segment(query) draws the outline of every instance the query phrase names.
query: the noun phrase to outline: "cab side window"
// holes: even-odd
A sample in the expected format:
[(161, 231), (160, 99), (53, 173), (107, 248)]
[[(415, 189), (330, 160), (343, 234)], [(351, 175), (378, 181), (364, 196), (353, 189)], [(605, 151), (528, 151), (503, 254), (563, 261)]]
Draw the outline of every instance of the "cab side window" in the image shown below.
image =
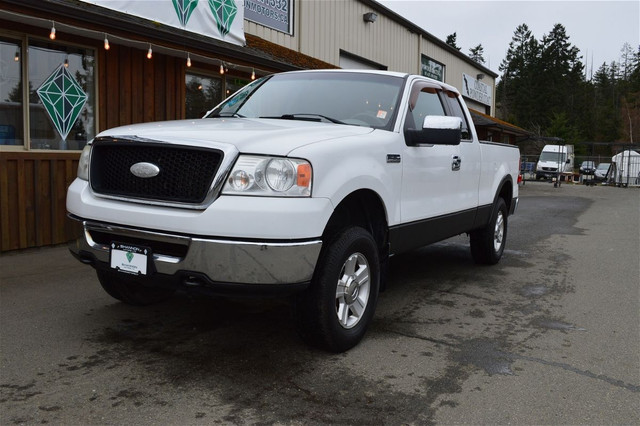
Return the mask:
[(424, 87), (420, 88), (414, 88), (415, 91), (410, 98), (410, 103), (405, 123), (405, 128), (410, 129), (421, 129), (426, 116), (431, 115), (442, 116), (446, 115), (442, 102), (437, 89), (429, 87)]
[(471, 132), (468, 125), (466, 117), (464, 113), (458, 97), (456, 94), (451, 92), (452, 93), (447, 93), (447, 100), (451, 115), (459, 117), (462, 120), (461, 137), (462, 140), (472, 140)]

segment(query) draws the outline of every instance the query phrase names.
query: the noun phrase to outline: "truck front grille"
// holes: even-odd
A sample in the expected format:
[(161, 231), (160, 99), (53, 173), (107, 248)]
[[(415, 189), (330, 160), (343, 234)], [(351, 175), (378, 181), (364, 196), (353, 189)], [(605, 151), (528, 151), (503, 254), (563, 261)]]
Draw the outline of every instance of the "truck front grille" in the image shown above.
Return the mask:
[[(90, 171), (90, 183), (94, 192), (108, 196), (174, 203), (201, 204), (208, 195), (224, 154), (220, 150), (147, 142), (141, 142), (119, 139), (102, 139), (94, 142), (91, 158)], [(142, 162), (150, 163), (160, 168), (157, 176), (144, 178), (135, 176), (130, 170), (133, 165)]]

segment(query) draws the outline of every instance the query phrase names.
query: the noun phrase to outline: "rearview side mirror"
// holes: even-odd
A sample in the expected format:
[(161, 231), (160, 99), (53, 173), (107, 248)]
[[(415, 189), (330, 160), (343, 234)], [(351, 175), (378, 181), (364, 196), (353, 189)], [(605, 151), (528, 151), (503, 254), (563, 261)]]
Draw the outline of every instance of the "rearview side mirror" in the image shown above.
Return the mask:
[(459, 117), (441, 116), (426, 116), (423, 123), (422, 129), (408, 129), (404, 131), (406, 144), (410, 146), (431, 145), (459, 145), (461, 140), (461, 131), (462, 121)]

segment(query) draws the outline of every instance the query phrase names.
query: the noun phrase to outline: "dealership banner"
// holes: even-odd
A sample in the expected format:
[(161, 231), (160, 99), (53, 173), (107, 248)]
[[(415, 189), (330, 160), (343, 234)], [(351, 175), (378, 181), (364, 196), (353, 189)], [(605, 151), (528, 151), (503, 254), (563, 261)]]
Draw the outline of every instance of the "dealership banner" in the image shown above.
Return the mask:
[(243, 25), (244, 19), (244, 7), (243, 0), (80, 0), (99, 6), (167, 25), (173, 27), (243, 46), (245, 42)]

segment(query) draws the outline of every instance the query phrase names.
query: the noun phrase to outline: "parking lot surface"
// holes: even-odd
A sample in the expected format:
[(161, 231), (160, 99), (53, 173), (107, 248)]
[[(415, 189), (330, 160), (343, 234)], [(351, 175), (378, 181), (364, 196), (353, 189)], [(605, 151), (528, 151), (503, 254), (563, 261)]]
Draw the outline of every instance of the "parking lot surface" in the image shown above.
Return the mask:
[(510, 217), (506, 254), (497, 266), (475, 266), (468, 250), (468, 238), (461, 236), (392, 259), (387, 290), (381, 295), (372, 327), (360, 345), (344, 354), (330, 354), (306, 347), (296, 336), (286, 300), (201, 299), (182, 294), (165, 303), (140, 309), (120, 304), (102, 291), (92, 269), (74, 260), (63, 246), (0, 255), (0, 424), (346, 424), (640, 424), (640, 189), (565, 184), (558, 188), (544, 182), (529, 182), (521, 188), (521, 203), (515, 216)]

